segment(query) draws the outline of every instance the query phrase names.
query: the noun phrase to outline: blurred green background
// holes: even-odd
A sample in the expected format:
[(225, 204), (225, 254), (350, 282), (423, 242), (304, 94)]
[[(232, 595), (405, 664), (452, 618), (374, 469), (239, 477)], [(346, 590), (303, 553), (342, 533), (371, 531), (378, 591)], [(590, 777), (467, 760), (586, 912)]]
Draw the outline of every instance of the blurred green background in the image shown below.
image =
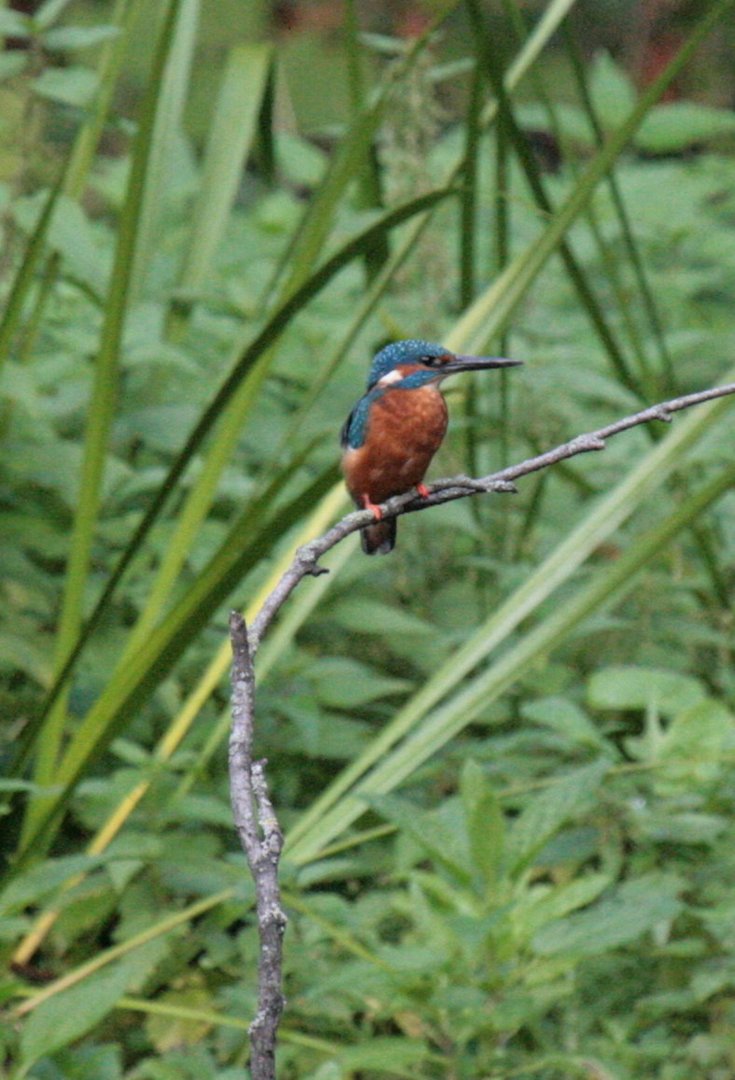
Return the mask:
[[(385, 341), (422, 335), (459, 351), (511, 355), (525, 364), (511, 373), (459, 378), (447, 391), (451, 428), (430, 475), (485, 474), (664, 399), (734, 379), (733, 2), (545, 3), (236, 3), (232, 0), (49, 0), (0, 5), (0, 745), (2, 812), (0, 1062), (12, 1080), (174, 1080), (243, 1077), (256, 998), (257, 936), (248, 873), (232, 827), (227, 774), (229, 607), (242, 606), (251, 622), (298, 548), (350, 510), (338, 471), (338, 431), (364, 385), (370, 357)], [(287, 839), (281, 875), (289, 918), (279, 1074), (288, 1080), (397, 1077), (725, 1080), (734, 1073), (735, 459), (730, 398), (612, 439), (607, 449), (524, 479), (517, 495), (471, 498), (403, 518), (391, 558), (364, 559), (353, 536), (324, 558), (330, 574), (301, 583), (258, 648), (258, 740)]]

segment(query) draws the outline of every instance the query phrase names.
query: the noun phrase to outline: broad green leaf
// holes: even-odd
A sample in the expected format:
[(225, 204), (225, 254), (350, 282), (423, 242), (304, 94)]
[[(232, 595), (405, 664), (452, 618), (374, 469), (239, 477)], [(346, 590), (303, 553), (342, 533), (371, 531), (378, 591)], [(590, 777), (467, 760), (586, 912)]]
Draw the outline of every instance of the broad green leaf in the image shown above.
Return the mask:
[(153, 1014), (148, 1017), (145, 1025), (146, 1033), (158, 1055), (165, 1056), (168, 1051), (177, 1048), (192, 1048), (205, 1041), (211, 1025), (206, 1019), (196, 1019), (187, 1014), (190, 1010), (205, 1009), (213, 1004), (212, 995), (208, 988), (201, 987), (190, 987), (167, 991), (157, 997), (157, 1001), (165, 1006), (170, 1006), (172, 1014)]
[(63, 68), (49, 68), (32, 81), (33, 88), (38, 95), (64, 104), (82, 108), (88, 106), (97, 88), (97, 77), (91, 69), (78, 66)]
[(148, 941), (114, 963), (90, 974), (79, 982), (47, 998), (24, 1021), (21, 1039), (21, 1061), (28, 1064), (48, 1055), (78, 1039), (97, 1025), (116, 1005), (127, 989), (140, 989), (140, 984), (166, 953), (168, 946), (165, 939)]
[(664, 792), (691, 790), (693, 784), (698, 787), (704, 784), (712, 783), (722, 772), (726, 759), (735, 749), (735, 719), (731, 711), (718, 701), (706, 699), (677, 711), (673, 720), (664, 733), (658, 747), (658, 761), (667, 763), (666, 768), (656, 775), (657, 790)]
[(574, 702), (565, 698), (555, 697), (542, 699), (524, 704), (521, 709), (523, 716), (532, 722), (548, 728), (571, 742), (584, 746), (599, 748), (605, 745), (605, 741), (597, 729), (578, 705)]
[(23, 634), (0, 628), (0, 667), (6, 671), (21, 671), (28, 675), (40, 685), (49, 685), (51, 670), (47, 656), (42, 648)]
[(599, 897), (602, 892), (611, 885), (610, 874), (594, 873), (585, 875), (567, 884), (538, 886), (522, 894), (512, 909), (511, 917), (523, 940), (528, 940), (544, 926), (590, 904)]
[(317, 147), (305, 139), (284, 131), (279, 137), (278, 144), (278, 152), (279, 164), (291, 183), (308, 187), (317, 187), (323, 176), (328, 163), (327, 155)]
[(32, 22), (34, 26), (42, 30), (46, 30), (62, 15), (64, 11), (72, 2), (72, 0), (45, 0), (38, 7), (33, 16)]
[[(315, 702), (311, 706), (309, 698), (303, 704), (297, 699), (293, 699), (283, 706), (283, 713), (293, 725), (292, 740), (289, 746), (291, 752), (309, 757), (342, 762), (351, 760), (357, 754), (362, 751), (369, 740), (371, 728), (365, 722), (327, 712)], [(220, 742), (224, 741), (220, 735)]]
[(562, 826), (575, 819), (589, 809), (609, 768), (607, 761), (600, 761), (567, 774), (533, 797), (514, 823), (509, 833), (507, 847), (509, 872), (515, 876), (525, 870), (548, 840), (552, 838)]
[(577, 913), (543, 928), (534, 936), (533, 949), (541, 955), (570, 954), (580, 956), (594, 956), (633, 942), (662, 922), (674, 919), (680, 912), (683, 906), (679, 898), (683, 885), (677, 877), (655, 874), (647, 874), (619, 886), (608, 896), (584, 912)]
[(46, 48), (59, 51), (80, 49), (98, 45), (115, 37), (120, 33), (119, 28), (111, 25), (99, 25), (97, 26), (69, 26), (53, 29), (42, 35), (42, 40)]
[(463, 883), (468, 884), (470, 880), (470, 872), (467, 862), (467, 852), (460, 847), (451, 827), (439, 818), (438, 813), (431, 811), (423, 811), (407, 801), (391, 796), (370, 797), (369, 803), (383, 817), (395, 825), (416, 843), (438, 866), (442, 866)]
[[(654, 809), (638, 816), (639, 836), (658, 845), (675, 845), (678, 851), (680, 845), (701, 845), (712, 846), (729, 827), (729, 820), (721, 815), (696, 812), (672, 813), (669, 807), (658, 810)], [(668, 770), (662, 770), (661, 778), (656, 777), (655, 789), (658, 794), (691, 797), (692, 781), (691, 771), (680, 783), (673, 782), (667, 785), (666, 778)]]
[(111, 262), (108, 252), (101, 247), (96, 239), (92, 225), (78, 202), (62, 195), (56, 208), (49, 231), (48, 244), (60, 253), (64, 260), (65, 267), (70, 274), (83, 281), (93, 289), (96, 295), (101, 296), (111, 270)]
[(630, 666), (606, 668), (594, 673), (588, 683), (587, 700), (591, 708), (626, 710), (643, 710), (651, 708), (664, 715), (671, 715), (701, 702), (706, 693), (696, 678), (673, 671)]
[(380, 698), (400, 693), (410, 688), (412, 684), (404, 679), (387, 677), (357, 660), (334, 657), (322, 657), (314, 660), (309, 665), (308, 674), (319, 699), (328, 707), (348, 709), (355, 708)]
[(20, 38), (24, 38), (29, 35), (31, 27), (31, 22), (28, 17), (20, 12), (5, 8), (0, 9), (0, 35)]
[[(7, 52), (0, 55), (0, 80), (14, 78), (26, 69), (29, 64), (29, 59), (27, 54), (22, 52), (10, 53)], [(0, 19), (2, 16), (2, 12), (0, 12)]]
[(476, 762), (469, 760), (464, 766), (460, 779), (460, 792), (465, 814), (471, 868), (483, 882), (486, 890), (491, 890), (497, 881), (504, 854), (506, 839), (505, 819), (498, 800), (483, 770)]
[(690, 101), (679, 101), (660, 105), (649, 113), (636, 136), (635, 142), (639, 148), (650, 153), (668, 154), (677, 152), (693, 146), (726, 136), (732, 137), (735, 132), (735, 116), (728, 110), (712, 108)]
[(329, 617), (351, 632), (387, 637), (393, 634), (418, 638), (435, 634), (435, 627), (430, 623), (424, 621), (411, 612), (402, 610), (393, 605), (362, 595), (358, 597), (347, 596), (342, 598), (329, 607)]
[[(568, 143), (591, 147), (595, 141), (594, 129), (586, 112), (577, 105), (561, 102), (554, 102), (554, 116), (559, 132)], [(520, 102), (517, 107), (517, 115), (525, 130), (532, 129), (544, 129), (549, 121), (549, 112), (547, 107), (538, 102)]]
[(131, 973), (128, 963), (123, 962), (96, 973), (88, 979), (50, 999), (33, 1012), (24, 1023), (21, 1038), (21, 1063), (26, 1066), (54, 1052), (78, 1039), (98, 1025), (115, 1006), (130, 985)]
[(55, 859), (47, 859), (16, 877), (0, 894), (0, 910), (5, 912), (38, 904), (79, 874), (86, 873), (100, 866), (103, 860), (98, 857), (86, 855), (74, 855)]
[(601, 52), (594, 58), (591, 68), (590, 89), (593, 102), (598, 116), (604, 128), (610, 129), (622, 124), (636, 104), (636, 94), (634, 85), (629, 75), (624, 68), (615, 62), (608, 52)]

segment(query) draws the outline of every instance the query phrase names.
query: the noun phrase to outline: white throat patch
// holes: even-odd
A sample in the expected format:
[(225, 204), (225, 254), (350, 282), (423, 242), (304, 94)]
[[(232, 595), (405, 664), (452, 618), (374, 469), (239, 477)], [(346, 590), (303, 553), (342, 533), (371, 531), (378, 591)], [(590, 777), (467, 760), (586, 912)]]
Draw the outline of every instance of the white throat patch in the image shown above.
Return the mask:
[(402, 380), (403, 376), (397, 368), (390, 371), (379, 380), (377, 384), (378, 387), (386, 387)]

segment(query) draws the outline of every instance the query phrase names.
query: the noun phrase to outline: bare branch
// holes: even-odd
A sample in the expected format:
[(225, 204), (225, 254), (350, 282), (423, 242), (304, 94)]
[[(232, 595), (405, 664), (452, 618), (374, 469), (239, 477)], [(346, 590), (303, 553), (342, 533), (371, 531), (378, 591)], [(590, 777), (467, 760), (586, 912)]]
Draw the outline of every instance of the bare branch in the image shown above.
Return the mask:
[(232, 727), (229, 746), (230, 788), (234, 819), (255, 884), (259, 937), (258, 1010), (249, 1030), (251, 1049), (250, 1067), (252, 1080), (275, 1080), (275, 1052), (277, 1031), (285, 1001), (282, 992), (282, 943), (287, 920), (281, 905), (278, 878), (278, 866), (283, 843), (283, 836), (272, 807), (265, 776), (265, 761), (252, 762), (254, 723), (255, 679), (245, 622), (239, 613), (233, 611), (230, 616), (230, 632), (233, 654), (232, 679)]

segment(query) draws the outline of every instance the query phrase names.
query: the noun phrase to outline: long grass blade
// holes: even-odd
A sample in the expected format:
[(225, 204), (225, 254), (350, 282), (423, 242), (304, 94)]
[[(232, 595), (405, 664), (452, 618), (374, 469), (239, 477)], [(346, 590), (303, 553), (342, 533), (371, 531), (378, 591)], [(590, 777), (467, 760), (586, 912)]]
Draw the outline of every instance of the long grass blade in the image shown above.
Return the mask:
[[(485, 22), (477, 0), (466, 0), (486, 72), (497, 96), (499, 108), (517, 157), (539, 208), (548, 216), (553, 215), (553, 208), (540, 174), (540, 170), (525, 135), (516, 121), (509, 97), (506, 91), (498, 54)], [(602, 309), (565, 236), (559, 236), (557, 250), (563, 261), (567, 272), (577, 291), (584, 308), (621, 381), (633, 392), (640, 396), (640, 391), (636, 380), (630, 370), (626, 358), (613, 333)]]
[[(156, 51), (135, 145), (125, 204), (120, 221), (115, 259), (109, 287), (99, 353), (96, 362), (80, 482), (79, 500), (70, 543), (70, 554), (55, 649), (55, 667), (57, 672), (64, 668), (80, 629), (93, 540), (97, 525), (109, 434), (114, 410), (120, 349), (127, 310), (135, 249), (137, 241), (143, 183), (152, 144), (159, 85), (168, 54), (169, 38), (178, 10), (177, 0), (173, 0), (168, 10)], [(62, 693), (45, 722), (34, 769), (34, 778), (41, 788), (51, 782), (55, 771), (66, 718), (66, 699)], [(38, 797), (29, 801), (25, 828), (31, 829), (44, 800)]]
[(481, 85), (482, 79), (479, 63), (473, 70), (470, 87), (470, 93), (465, 122), (465, 144), (460, 203), (459, 260), (460, 277), (459, 306), (461, 311), (469, 305), (475, 294), (476, 252), (475, 248), (477, 213), (478, 153), (481, 132), (480, 123)]
[(272, 49), (270, 45), (235, 45), (228, 56), (205, 150), (201, 182), (193, 213), (190, 243), (180, 273), (170, 332), (181, 330), (182, 305), (187, 313), (192, 300), (201, 290), (207, 280), (215, 253), (220, 245), (235, 198), (244, 166), (251, 151), (272, 65)]
[(8, 356), (25, 307), (26, 301), (34, 282), (39, 263), (45, 251), (48, 232), (59, 196), (64, 186), (64, 176), (62, 175), (49, 193), (26, 246), (23, 259), (16, 272), (4, 310), (0, 319), (0, 371)]
[[(620, 225), (622, 238), (635, 276), (638, 288), (658, 350), (663, 377), (656, 392), (675, 393), (676, 385), (672, 358), (669, 352), (661, 319), (648, 279), (621, 191), (615, 175), (611, 172), (608, 178), (610, 192)], [(603, 145), (604, 135), (591, 95), (578, 41), (570, 27), (565, 24), (564, 30), (567, 49), (579, 94), (599, 146)]]
[(118, 79), (130, 41), (130, 37), (146, 0), (117, 0), (111, 16), (111, 25), (119, 32), (115, 34), (101, 46), (97, 67), (98, 81), (98, 90), (75, 140), (69, 161), (69, 168), (64, 190), (67, 195), (75, 199), (81, 198), (109, 114)]
[[(617, 313), (624, 324), (638, 368), (635, 377), (639, 387), (649, 400), (655, 398), (658, 389), (651, 378), (650, 368), (629, 298), (623, 285), (619, 259), (613, 251), (600, 226), (594, 202), (590, 202), (585, 214), (586, 219), (599, 253), (601, 264), (606, 274), (617, 303)], [(541, 78), (535, 71), (533, 78), (534, 91), (545, 110), (552, 135), (561, 151), (566, 151), (564, 132), (557, 121), (557, 109)], [(514, 28), (519, 41), (523, 41), (526, 35), (525, 19), (515, 0), (504, 0), (503, 6)], [(573, 176), (578, 174), (578, 166), (574, 153), (566, 155), (566, 162)], [(619, 189), (612, 169), (607, 178), (607, 185), (610, 190)], [(568, 38), (568, 19), (562, 27)], [(594, 122), (590, 116), (590, 122), (594, 129)], [(598, 138), (598, 147), (602, 142), (602, 138)], [(620, 357), (624, 355), (619, 349)]]
[(169, 38), (165, 62), (158, 88), (154, 123), (146, 169), (140, 178), (143, 186), (137, 225), (138, 238), (133, 255), (133, 266), (131, 274), (131, 294), (134, 300), (140, 297), (153, 255), (160, 242), (162, 208), (169, 195), (174, 177), (173, 166), (176, 144), (181, 138), (182, 118), (188, 89), (201, 0), (178, 0), (176, 17), (168, 26)]
[[(356, 0), (347, 0), (345, 14), (345, 48), (352, 122), (365, 107), (366, 94), (360, 38), (360, 28)], [(366, 144), (363, 166), (357, 175), (358, 205), (367, 208), (377, 208), (384, 205), (381, 188), (381, 176), (375, 139)], [(373, 280), (390, 256), (389, 238), (385, 237), (381, 243), (376, 246), (374, 251), (366, 253), (365, 259), (366, 279), (368, 283)]]
[(282, 271), (285, 280), (278, 295), (287, 298), (302, 287), (321, 252), (332, 227), (337, 208), (348, 185), (357, 177), (364, 175), (365, 152), (372, 144), (379, 125), (393, 93), (406, 73), (416, 61), (436, 29), (459, 4), (459, 0), (451, 0), (450, 4), (434, 19), (429, 27), (412, 42), (401, 62), (395, 64), (367, 104), (358, 114), (330, 163), (321, 184), (305, 214), (284, 259)]
[(27, 998), (15, 1011), (18, 1017), (29, 1014), (45, 1002), (87, 978), (104, 967), (127, 955), (133, 950), (199, 916), (231, 898), (235, 893), (234, 888), (229, 888), (197, 901), (186, 908), (150, 925), (144, 930), (96, 955), (90, 960), (55, 980), (47, 986)]

